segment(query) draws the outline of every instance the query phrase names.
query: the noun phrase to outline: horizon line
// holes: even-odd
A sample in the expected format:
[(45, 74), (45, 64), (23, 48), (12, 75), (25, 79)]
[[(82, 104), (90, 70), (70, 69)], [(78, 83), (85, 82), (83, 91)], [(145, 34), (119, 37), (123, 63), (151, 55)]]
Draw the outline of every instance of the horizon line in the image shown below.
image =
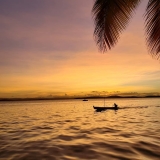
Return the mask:
[(86, 97), (82, 96), (78, 97), (72, 97), (74, 96), (70, 97), (38, 97), (26, 98), (28, 97), (24, 98), (17, 98), (19, 97), (15, 98), (0, 98), (0, 101), (25, 101), (40, 100), (60, 100), (75, 99), (96, 99), (109, 98), (113, 99), (118, 98), (160, 98), (160, 95), (154, 95), (138, 96), (123, 96), (116, 95), (112, 96), (90, 96)]

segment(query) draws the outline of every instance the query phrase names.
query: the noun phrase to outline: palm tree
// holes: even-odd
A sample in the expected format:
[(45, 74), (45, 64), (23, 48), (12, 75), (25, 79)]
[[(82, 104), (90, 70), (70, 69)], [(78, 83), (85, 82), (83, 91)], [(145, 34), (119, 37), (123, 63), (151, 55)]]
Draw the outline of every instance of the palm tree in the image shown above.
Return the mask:
[[(142, 0), (95, 0), (95, 2), (92, 11), (94, 18), (95, 24), (95, 28), (94, 32), (95, 40), (100, 50), (100, 51), (105, 52), (114, 47), (118, 40), (121, 32), (125, 29), (133, 12), (136, 8), (140, 2)], [(158, 60), (160, 57), (160, 0), (148, 0), (148, 4), (146, 9), (145, 18), (146, 41), (147, 43), (148, 49), (152, 56), (156, 57)]]

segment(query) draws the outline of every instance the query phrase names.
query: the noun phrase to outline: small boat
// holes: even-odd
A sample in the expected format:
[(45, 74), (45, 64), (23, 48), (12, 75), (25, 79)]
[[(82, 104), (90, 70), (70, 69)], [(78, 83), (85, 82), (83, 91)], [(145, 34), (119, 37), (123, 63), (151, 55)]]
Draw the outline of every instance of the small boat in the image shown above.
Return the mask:
[(108, 110), (118, 110), (118, 107), (103, 107), (93, 106), (93, 108), (97, 110), (97, 111)]
[(83, 99), (83, 101), (89, 101), (87, 99)]
[(118, 110), (119, 109), (117, 104), (115, 102), (114, 105), (111, 107), (109, 107), (105, 106), (105, 97), (104, 100), (104, 106), (103, 107), (93, 106), (94, 109), (98, 112), (100, 112), (106, 110)]

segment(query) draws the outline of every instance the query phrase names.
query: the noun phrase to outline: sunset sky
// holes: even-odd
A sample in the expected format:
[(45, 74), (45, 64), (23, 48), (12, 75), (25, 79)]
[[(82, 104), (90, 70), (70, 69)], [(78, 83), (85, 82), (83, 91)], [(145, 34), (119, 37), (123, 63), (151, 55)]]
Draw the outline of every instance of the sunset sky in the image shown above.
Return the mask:
[(111, 94), (117, 92), (121, 94), (133, 92), (144, 93), (155, 93), (160, 92), (160, 62), (152, 57), (148, 52), (145, 42), (144, 21), (144, 13), (147, 1), (143, 1), (136, 11), (127, 28), (123, 33), (117, 45), (110, 51), (104, 54), (99, 52), (93, 37), (94, 25), (91, 11), (94, 1), (92, 0), (7, 0), (1, 0), (0, 3), (0, 98), (9, 97), (31, 97), (63, 95), (98, 94)]

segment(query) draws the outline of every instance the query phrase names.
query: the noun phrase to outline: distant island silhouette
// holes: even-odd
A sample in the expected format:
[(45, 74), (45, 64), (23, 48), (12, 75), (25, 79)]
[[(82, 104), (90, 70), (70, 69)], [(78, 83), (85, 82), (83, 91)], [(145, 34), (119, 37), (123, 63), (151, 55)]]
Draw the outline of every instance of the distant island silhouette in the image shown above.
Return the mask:
[(91, 96), (85, 97), (87, 96), (83, 97), (84, 96), (80, 97), (48, 97), (50, 98), (46, 97), (42, 97), (28, 98), (0, 98), (0, 101), (26, 101), (41, 100), (60, 100), (75, 99), (102, 99), (107, 98), (105, 99), (109, 98), (107, 99), (122, 98), (160, 98), (160, 95), (155, 95), (139, 96), (122, 96), (116, 95), (113, 95), (109, 96)]

